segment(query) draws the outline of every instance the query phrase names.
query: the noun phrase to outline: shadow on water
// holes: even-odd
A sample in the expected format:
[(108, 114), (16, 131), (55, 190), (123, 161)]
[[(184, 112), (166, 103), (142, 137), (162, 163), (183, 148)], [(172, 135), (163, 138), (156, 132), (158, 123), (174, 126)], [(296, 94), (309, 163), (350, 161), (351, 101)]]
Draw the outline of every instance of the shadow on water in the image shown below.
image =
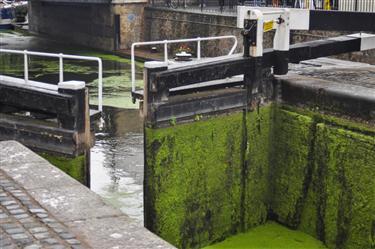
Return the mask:
[[(1, 48), (71, 54), (101, 57), (103, 61), (103, 95), (104, 111), (103, 115), (104, 123), (96, 129), (96, 143), (88, 157), (91, 165), (90, 175), (86, 179), (91, 178), (90, 183), (92, 190), (102, 196), (105, 201), (119, 208), (126, 214), (142, 223), (143, 219), (143, 124), (137, 109), (138, 105), (131, 102), (130, 60), (107, 53), (82, 47), (71, 46), (45, 38), (14, 32), (0, 32)], [(85, 81), (90, 90), (90, 104), (97, 104), (97, 64), (92, 62), (64, 60), (64, 80), (78, 80)], [(31, 79), (48, 83), (58, 84), (58, 61), (34, 56), (30, 58), (29, 66), (30, 70), (29, 74)], [(23, 78), (23, 56), (0, 54), (0, 74), (8, 75)], [(82, 165), (73, 161), (46, 155), (47, 159), (69, 174), (82, 182), (84, 175), (79, 166), (74, 169), (68, 165)], [(142, 85), (142, 64), (137, 63), (137, 86)]]

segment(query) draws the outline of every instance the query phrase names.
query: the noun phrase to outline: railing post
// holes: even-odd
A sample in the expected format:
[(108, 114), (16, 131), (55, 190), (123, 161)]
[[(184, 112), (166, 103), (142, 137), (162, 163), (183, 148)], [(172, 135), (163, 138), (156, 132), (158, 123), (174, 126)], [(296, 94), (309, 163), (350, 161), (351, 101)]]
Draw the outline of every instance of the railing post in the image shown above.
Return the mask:
[(63, 72), (63, 55), (61, 52), (59, 55), (59, 81), (61, 84), (64, 80), (63, 77), (64, 79)]
[(197, 42), (197, 59), (200, 60), (201, 58), (201, 38), (200, 37), (196, 38), (198, 39)]
[(28, 82), (28, 59), (27, 50), (24, 50), (24, 78), (26, 85)]
[(103, 85), (102, 78), (103, 74), (102, 65), (102, 61), (99, 57), (98, 62), (98, 109), (101, 113), (103, 109), (103, 99), (102, 101), (103, 95), (102, 97), (103, 93), (102, 89)]
[(131, 72), (132, 88), (132, 92), (135, 92), (135, 53), (134, 55), (135, 51), (135, 46), (136, 45), (132, 44), (131, 49)]
[(165, 40), (164, 39), (165, 44), (164, 42), (164, 61), (167, 62), (168, 62), (168, 43), (167, 42), (169, 41)]

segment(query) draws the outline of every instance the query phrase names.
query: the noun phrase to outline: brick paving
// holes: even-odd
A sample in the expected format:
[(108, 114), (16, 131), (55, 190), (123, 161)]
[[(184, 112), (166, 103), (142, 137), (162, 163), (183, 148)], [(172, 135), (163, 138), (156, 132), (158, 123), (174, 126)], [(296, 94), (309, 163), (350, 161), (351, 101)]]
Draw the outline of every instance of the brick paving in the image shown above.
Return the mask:
[(0, 169), (0, 249), (7, 249), (19, 248), (32, 249), (44, 248), (49, 249), (71, 248), (75, 249), (86, 248), (66, 227), (43, 208), (21, 187)]

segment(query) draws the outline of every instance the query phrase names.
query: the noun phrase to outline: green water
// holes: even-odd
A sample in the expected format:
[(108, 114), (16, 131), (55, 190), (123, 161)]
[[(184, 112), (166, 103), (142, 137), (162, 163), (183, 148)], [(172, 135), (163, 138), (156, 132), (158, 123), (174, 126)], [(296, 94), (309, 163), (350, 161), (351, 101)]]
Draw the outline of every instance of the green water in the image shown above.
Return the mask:
[[(67, 44), (49, 40), (45, 38), (38, 37), (15, 31), (0, 31), (0, 38), (1, 47), (5, 49), (12, 49), (59, 53), (98, 57), (102, 59), (103, 63), (103, 105), (122, 108), (138, 108), (138, 103), (134, 104), (132, 102), (130, 90), (131, 90), (131, 60), (105, 52)], [(80, 60), (66, 60), (64, 62), (64, 80), (76, 80), (85, 81), (90, 91), (90, 104), (98, 104), (98, 85), (97, 74), (98, 70), (97, 63)], [(59, 68), (58, 59), (34, 56), (31, 56), (29, 60), (29, 79), (53, 84), (57, 84), (59, 80), (58, 69)], [(23, 56), (19, 55), (2, 53), (0, 56), (0, 74), (23, 78), (24, 72)], [(142, 87), (143, 77), (143, 63), (136, 62), (136, 84), (137, 88)]]
[(206, 249), (328, 249), (323, 244), (323, 243), (308, 235), (304, 233), (299, 231), (291, 230), (278, 224), (273, 222), (269, 222), (264, 225), (259, 226), (245, 233), (243, 233), (230, 237), (222, 242), (203, 248)]

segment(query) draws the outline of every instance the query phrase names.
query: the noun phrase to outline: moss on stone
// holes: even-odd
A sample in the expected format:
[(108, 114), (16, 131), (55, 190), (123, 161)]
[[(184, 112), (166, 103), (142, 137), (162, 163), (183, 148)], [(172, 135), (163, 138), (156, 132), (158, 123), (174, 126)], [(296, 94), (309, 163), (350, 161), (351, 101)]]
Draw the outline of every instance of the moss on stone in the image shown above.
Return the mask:
[(243, 214), (243, 230), (245, 231), (249, 229), (265, 222), (267, 218), (269, 206), (269, 175), (270, 133), (271, 125), (272, 107), (269, 105), (247, 113), (246, 122), (247, 133), (245, 159), (244, 164), (243, 177), (245, 180), (243, 188), (244, 196), (242, 208)]
[(176, 124), (171, 127), (157, 129), (145, 128), (146, 150), (145, 199), (146, 226), (160, 236), (180, 248), (196, 248), (224, 240), (229, 236), (262, 224), (267, 220), (274, 220), (311, 235), (327, 244), (330, 249), (370, 249), (375, 247), (375, 128), (364, 124), (289, 106), (262, 106), (256, 111), (217, 116), (206, 120), (197, 119), (194, 123)]
[(272, 197), (271, 205), (272, 213), (276, 215), (277, 220), (282, 223), (295, 228), (298, 225), (301, 211), (301, 206), (304, 200), (304, 187), (308, 177), (309, 165), (309, 152), (312, 139), (312, 133), (313, 121), (310, 117), (285, 110), (279, 109), (275, 113), (274, 118), (273, 131), (271, 139), (272, 147), (272, 153), (270, 157), (271, 167), (270, 177)]
[(85, 180), (86, 180), (85, 172), (87, 171), (85, 169), (86, 165), (86, 158), (84, 155), (75, 157), (76, 158), (69, 158), (62, 156), (58, 156), (45, 153), (41, 153), (40, 155), (52, 164), (69, 175), (70, 176), (80, 182), (84, 184), (86, 184)]
[(306, 208), (318, 210), (314, 215), (306, 215), (301, 223), (301, 227), (306, 227), (305, 223), (316, 223), (316, 229), (317, 236), (327, 244), (329, 248), (345, 248), (349, 249), (364, 248), (374, 248), (374, 238), (373, 223), (375, 219), (375, 137), (362, 134), (322, 123), (317, 123), (316, 139), (314, 149), (314, 175), (310, 197), (316, 199), (308, 201), (313, 204)]
[(226, 116), (215, 117), (207, 120), (160, 129), (146, 129), (146, 180), (145, 185), (146, 197), (145, 202), (146, 210), (146, 226), (163, 238), (180, 248), (194, 248), (203, 246), (213, 241), (222, 239), (238, 231), (240, 222), (241, 168), (241, 162), (240, 158), (242, 133), (243, 113), (239, 113)]
[[(375, 191), (375, 134), (372, 127), (352, 121), (311, 112), (291, 107), (278, 107), (275, 116), (273, 136), (277, 140), (273, 142), (272, 182), (274, 194), (271, 206), (275, 219), (289, 226), (297, 228), (325, 242), (330, 249), (340, 248), (351, 249), (364, 248), (369, 249), (374, 247)], [(298, 117), (299, 129), (290, 124)], [(296, 206), (295, 197), (300, 198)], [(301, 131), (302, 127), (305, 132)]]
[(268, 223), (257, 227), (248, 231), (248, 232), (239, 234), (231, 237), (220, 243), (203, 248), (205, 249), (326, 249), (323, 243), (310, 236), (299, 231), (291, 230), (276, 223), (272, 222), (268, 222)]

